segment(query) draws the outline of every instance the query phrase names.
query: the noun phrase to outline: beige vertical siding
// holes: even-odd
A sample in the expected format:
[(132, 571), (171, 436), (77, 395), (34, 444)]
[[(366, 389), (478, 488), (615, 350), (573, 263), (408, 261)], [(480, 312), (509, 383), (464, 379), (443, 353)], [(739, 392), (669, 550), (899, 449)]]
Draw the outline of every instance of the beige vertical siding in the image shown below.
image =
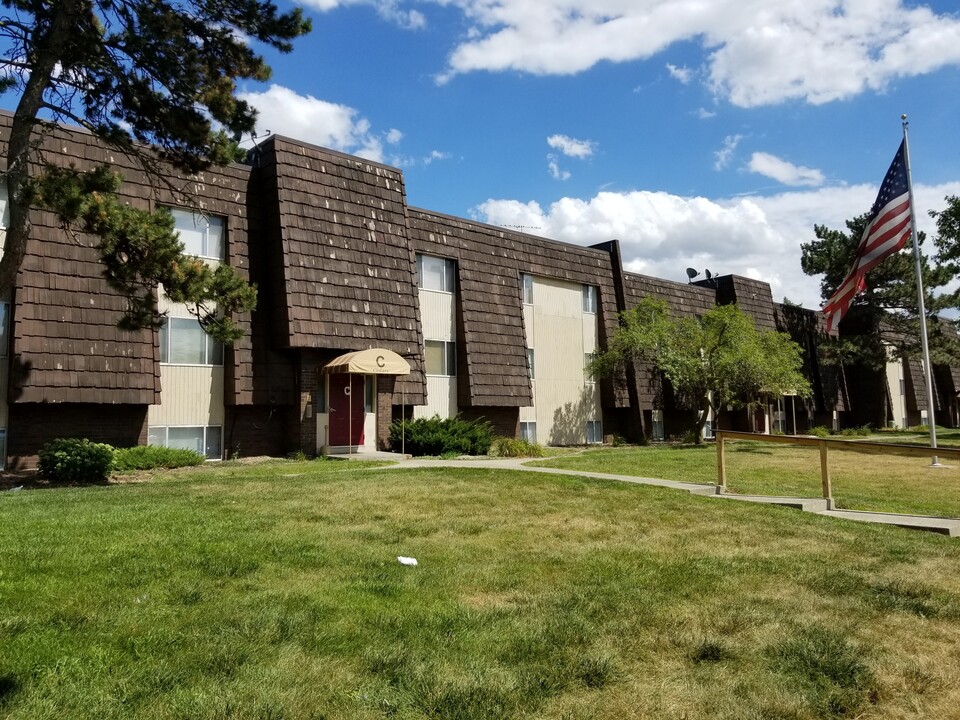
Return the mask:
[(218, 366), (161, 365), (161, 403), (149, 407), (148, 420), (149, 426), (222, 426), (224, 415), (223, 393), (224, 381), (223, 367)]
[(451, 293), (440, 292), (420, 289), (419, 294), (420, 308), (424, 339), (451, 341), (455, 341), (455, 296)]
[(902, 361), (898, 360), (891, 360), (886, 363), (886, 374), (894, 417), (892, 418), (898, 427), (902, 427), (907, 416), (906, 401), (905, 395), (901, 394), (901, 380), (904, 379), (904, 370)]
[[(424, 340), (452, 342), (456, 342), (456, 326), (455, 305), (456, 299), (455, 294), (421, 289), (419, 295)], [(414, 418), (428, 418), (437, 415), (443, 418), (455, 417), (458, 411), (457, 400), (457, 378), (449, 376), (435, 376), (427, 375), (426, 380), (426, 404), (414, 407)]]
[(534, 305), (523, 307), (528, 347), (533, 348), (535, 356), (534, 408), (520, 408), (520, 420), (537, 422), (537, 438), (540, 443), (554, 445), (579, 444), (586, 442), (586, 421), (599, 419), (599, 390), (595, 384), (586, 382), (584, 371), (585, 354), (596, 350), (597, 334), (597, 315), (582, 312), (582, 285), (544, 278), (534, 277)]
[(422, 406), (414, 406), (414, 418), (429, 418), (437, 415), (443, 418), (454, 417), (457, 413), (457, 394), (456, 377), (438, 376), (426, 376), (427, 404)]

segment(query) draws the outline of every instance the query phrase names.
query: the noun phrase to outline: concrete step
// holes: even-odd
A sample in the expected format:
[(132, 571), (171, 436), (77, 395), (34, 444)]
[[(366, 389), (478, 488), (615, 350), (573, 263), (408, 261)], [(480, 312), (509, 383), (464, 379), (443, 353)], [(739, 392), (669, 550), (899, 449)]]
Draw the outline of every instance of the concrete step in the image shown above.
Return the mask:
[(907, 528), (927, 531), (945, 535), (949, 537), (960, 537), (960, 519), (873, 512), (845, 510), (825, 510), (818, 513), (826, 516), (857, 521), (892, 525)]
[(807, 512), (821, 513), (827, 511), (828, 503), (826, 499), (820, 498), (807, 498), (784, 496), (763, 496), (720, 493), (715, 496), (721, 499), (734, 500), (757, 503), (777, 505), (801, 510)]

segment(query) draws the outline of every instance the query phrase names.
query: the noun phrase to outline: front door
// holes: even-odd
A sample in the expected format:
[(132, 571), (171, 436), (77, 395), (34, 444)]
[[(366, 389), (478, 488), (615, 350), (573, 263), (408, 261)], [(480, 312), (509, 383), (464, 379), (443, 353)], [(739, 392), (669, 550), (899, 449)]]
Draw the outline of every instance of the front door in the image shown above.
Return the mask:
[(330, 446), (364, 445), (364, 376), (355, 374), (335, 373), (329, 376), (329, 442)]

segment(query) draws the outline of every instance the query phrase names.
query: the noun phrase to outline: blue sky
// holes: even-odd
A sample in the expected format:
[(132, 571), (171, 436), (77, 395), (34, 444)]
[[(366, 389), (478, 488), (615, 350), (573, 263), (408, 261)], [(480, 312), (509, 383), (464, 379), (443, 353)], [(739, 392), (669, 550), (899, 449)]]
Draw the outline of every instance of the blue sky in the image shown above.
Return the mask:
[(275, 72), (268, 83), (242, 85), (240, 94), (260, 110), (259, 136), (269, 131), (401, 167), (411, 204), (583, 245), (619, 238), (627, 269), (684, 282), (686, 266), (768, 280), (776, 297), (819, 307), (819, 279), (802, 275), (799, 245), (813, 238), (814, 222), (841, 228), (845, 219), (868, 211), (901, 138), (900, 113), (909, 114), (914, 183), (920, 229), (933, 229), (926, 211), (943, 207), (943, 196), (960, 193), (960, 21), (955, 0), (921, 3), (904, 0), (298, 0), (276, 0), (283, 9), (299, 5), (313, 20), (314, 30), (286, 56), (261, 48)]
[(244, 96), (261, 110), (260, 132), (271, 131), (402, 167), (409, 203), (582, 245), (619, 238), (627, 269), (682, 281), (687, 266), (769, 280), (777, 301), (786, 296), (809, 307), (820, 306), (818, 279), (802, 275), (799, 244), (811, 239), (814, 222), (840, 228), (845, 219), (867, 211), (901, 138), (900, 113), (909, 113), (913, 172), (921, 229), (932, 227), (925, 211), (942, 207), (945, 194), (960, 194), (960, 19), (953, 2), (918, 3), (884, 0), (304, 0), (299, 3), (314, 20), (314, 31), (285, 56), (268, 55), (275, 72), (269, 84), (243, 86)]

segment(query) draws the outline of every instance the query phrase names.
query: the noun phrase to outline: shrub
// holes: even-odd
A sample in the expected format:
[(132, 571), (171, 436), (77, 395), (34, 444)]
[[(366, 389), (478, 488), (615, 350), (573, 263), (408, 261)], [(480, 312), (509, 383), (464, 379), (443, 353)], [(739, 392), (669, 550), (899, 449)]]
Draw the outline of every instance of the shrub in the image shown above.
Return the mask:
[(397, 450), (404, 446), (406, 453), (417, 456), (429, 455), (433, 456), (448, 455), (484, 455), (488, 453), (493, 439), (493, 430), (489, 422), (482, 420), (466, 420), (458, 416), (453, 418), (443, 419), (435, 417), (393, 422), (390, 427), (390, 438), (392, 447)]
[(59, 438), (46, 443), (40, 451), (38, 468), (40, 475), (57, 482), (72, 482), (89, 483), (106, 481), (110, 473), (114, 457), (114, 449), (108, 444), (96, 443), (84, 438)]
[(170, 448), (159, 446), (137, 446), (126, 448), (118, 448), (114, 450), (113, 470), (121, 472), (162, 468), (168, 469), (199, 465), (205, 462), (205, 457), (199, 453), (191, 450)]
[(864, 425), (859, 427), (846, 428), (840, 431), (840, 435), (846, 437), (864, 437), (872, 434), (872, 428), (868, 425)]
[(824, 438), (829, 437), (831, 433), (830, 429), (825, 426), (817, 426), (812, 428), (808, 432), (808, 434), (819, 438)]
[(498, 437), (493, 440), (489, 451), (489, 455), (497, 457), (544, 457), (544, 452), (543, 447), (529, 440), (505, 437)]

